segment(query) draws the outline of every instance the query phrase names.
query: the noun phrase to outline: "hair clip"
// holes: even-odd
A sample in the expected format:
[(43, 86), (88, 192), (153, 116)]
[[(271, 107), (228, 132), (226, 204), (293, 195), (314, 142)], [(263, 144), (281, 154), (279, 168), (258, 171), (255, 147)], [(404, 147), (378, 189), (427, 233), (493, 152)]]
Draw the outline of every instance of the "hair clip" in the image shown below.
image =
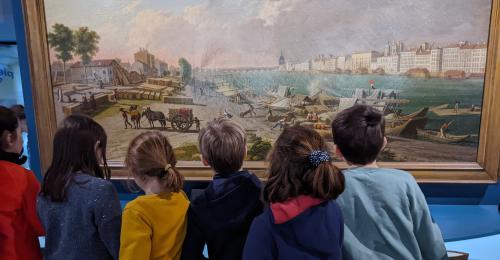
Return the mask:
[(171, 167), (172, 169), (172, 165), (171, 164), (167, 164), (164, 169), (166, 171), (168, 171)]
[(330, 161), (331, 158), (328, 152), (320, 150), (314, 150), (309, 156), (309, 160), (312, 165), (316, 167), (320, 165), (322, 162), (326, 162)]

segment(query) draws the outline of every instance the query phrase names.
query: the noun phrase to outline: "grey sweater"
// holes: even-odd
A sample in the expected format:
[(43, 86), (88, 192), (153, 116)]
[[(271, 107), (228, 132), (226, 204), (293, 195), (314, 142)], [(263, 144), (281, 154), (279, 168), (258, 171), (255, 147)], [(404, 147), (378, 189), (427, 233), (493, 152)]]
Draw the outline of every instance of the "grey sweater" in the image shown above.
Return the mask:
[(46, 235), (44, 255), (46, 259), (93, 259), (118, 259), (120, 242), (121, 208), (117, 193), (111, 182), (85, 174), (77, 174), (67, 191), (67, 199), (63, 202), (53, 202), (45, 197), (39, 196), (37, 203), (38, 214), (46, 231)]

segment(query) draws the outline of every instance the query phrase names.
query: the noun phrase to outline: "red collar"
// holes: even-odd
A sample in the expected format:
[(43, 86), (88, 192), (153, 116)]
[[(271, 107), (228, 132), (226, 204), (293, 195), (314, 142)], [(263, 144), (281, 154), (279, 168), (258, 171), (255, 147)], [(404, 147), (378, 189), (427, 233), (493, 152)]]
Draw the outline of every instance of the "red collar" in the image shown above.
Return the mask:
[(286, 222), (294, 218), (306, 210), (323, 202), (323, 199), (316, 198), (306, 195), (301, 195), (295, 198), (291, 198), (283, 202), (275, 203), (271, 203), (270, 206), (274, 219), (275, 224), (281, 224)]

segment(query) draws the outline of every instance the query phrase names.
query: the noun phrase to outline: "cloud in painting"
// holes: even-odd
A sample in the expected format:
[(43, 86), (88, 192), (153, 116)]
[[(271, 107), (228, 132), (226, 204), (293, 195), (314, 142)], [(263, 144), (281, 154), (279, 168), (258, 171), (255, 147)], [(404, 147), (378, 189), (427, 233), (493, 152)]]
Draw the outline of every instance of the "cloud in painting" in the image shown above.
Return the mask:
[[(99, 56), (106, 57), (114, 56), (127, 60), (131, 59), (134, 52), (141, 47), (146, 47), (159, 57), (175, 64), (179, 57), (186, 57), (196, 65), (219, 67), (240, 66), (267, 66), (276, 65), (277, 57), (282, 49), (288, 60), (305, 60), (320, 54), (342, 55), (361, 50), (382, 50), (387, 41), (402, 40), (409, 45), (416, 45), (424, 41), (442, 44), (463, 40), (478, 41), (487, 41), (491, 0), (425, 0), (421, 1), (407, 0), (333, 0), (329, 1), (315, 0), (193, 0), (173, 3), (169, 1), (134, 1), (120, 2), (119, 12), (112, 12), (95, 19), (76, 19), (101, 33), (101, 44)], [(74, 17), (82, 16), (91, 11), (86, 9), (74, 10), (73, 1), (62, 1), (45, 0), (51, 5), (65, 5), (66, 13), (47, 15), (49, 22), (75, 23)]]

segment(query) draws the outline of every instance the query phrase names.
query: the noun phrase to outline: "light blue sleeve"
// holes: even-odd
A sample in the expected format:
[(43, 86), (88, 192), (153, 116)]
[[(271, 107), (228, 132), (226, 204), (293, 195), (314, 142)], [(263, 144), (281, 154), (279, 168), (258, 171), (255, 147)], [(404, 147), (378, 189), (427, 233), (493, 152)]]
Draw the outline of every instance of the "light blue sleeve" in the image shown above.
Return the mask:
[(408, 194), (410, 203), (410, 208), (415, 236), (419, 245), (421, 253), (423, 259), (448, 259), (446, 250), (442, 235), (438, 226), (432, 219), (430, 213), (425, 197), (416, 182), (413, 180), (409, 188), (410, 190)]

